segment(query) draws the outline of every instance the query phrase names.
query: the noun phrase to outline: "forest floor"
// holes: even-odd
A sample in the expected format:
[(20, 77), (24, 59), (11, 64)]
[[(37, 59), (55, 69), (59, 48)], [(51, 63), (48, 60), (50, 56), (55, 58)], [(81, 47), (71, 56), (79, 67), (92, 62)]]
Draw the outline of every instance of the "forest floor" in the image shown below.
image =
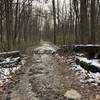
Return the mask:
[[(96, 99), (91, 99), (96, 97), (96, 95), (100, 94), (100, 86), (96, 86), (90, 83), (86, 84), (81, 83), (80, 80), (75, 73), (74, 69), (73, 71), (72, 69), (74, 61), (74, 56), (72, 55), (68, 55), (67, 58), (63, 56), (59, 56), (59, 54), (53, 52), (55, 52), (57, 48), (57, 47), (49, 43), (42, 43), (41, 46), (34, 49), (32, 48), (28, 48), (26, 51), (27, 56), (25, 65), (22, 67), (18, 74), (14, 77), (16, 81), (17, 80), (18, 80), (16, 83), (10, 84), (8, 86), (2, 94), (0, 100), (67, 100), (66, 96), (65, 98), (64, 96), (65, 92), (71, 89), (74, 89), (83, 96), (81, 100), (94, 100)], [(66, 62), (65, 60), (66, 58)]]

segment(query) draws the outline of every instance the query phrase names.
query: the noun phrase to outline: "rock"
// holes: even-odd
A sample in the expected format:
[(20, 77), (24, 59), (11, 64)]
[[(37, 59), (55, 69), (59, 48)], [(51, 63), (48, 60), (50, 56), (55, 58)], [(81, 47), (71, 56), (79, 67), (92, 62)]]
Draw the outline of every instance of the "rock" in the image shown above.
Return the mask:
[(94, 100), (100, 100), (100, 95), (96, 95), (96, 99)]
[(0, 81), (0, 87), (2, 87), (4, 83), (2, 82), (4, 81)]
[(90, 97), (90, 100), (100, 100), (100, 95), (98, 94), (97, 93), (96, 97), (92, 98), (94, 97)]
[(69, 99), (67, 100), (80, 100), (82, 98), (81, 94), (79, 94), (76, 90), (72, 89), (68, 91), (63, 95)]
[(97, 82), (100, 82), (100, 77), (99, 75), (96, 79)]

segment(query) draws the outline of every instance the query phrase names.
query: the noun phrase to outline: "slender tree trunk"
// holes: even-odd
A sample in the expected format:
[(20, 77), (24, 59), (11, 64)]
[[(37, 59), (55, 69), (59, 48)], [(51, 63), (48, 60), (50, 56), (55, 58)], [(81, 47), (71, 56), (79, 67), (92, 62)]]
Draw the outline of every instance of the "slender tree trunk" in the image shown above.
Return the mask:
[(95, 43), (95, 39), (96, 31), (96, 14), (95, 11), (96, 13), (95, 8), (95, 3), (96, 1), (95, 0), (91, 0), (91, 42), (94, 43)]
[[(18, 44), (22, 43), (21, 42), (21, 37), (22, 37), (20, 33), (21, 29), (21, 19), (20, 6), (20, 2), (19, 5), (19, 11), (18, 24)], [(19, 44), (19, 46), (20, 46), (20, 45)]]
[(10, 26), (9, 13), (9, 0), (4, 0), (5, 5), (5, 9), (6, 21), (6, 26), (7, 38), (6, 36), (7, 40), (7, 42), (6, 40), (7, 44), (7, 50), (10, 50)]
[(0, 35), (1, 47), (2, 49), (2, 42), (3, 44), (2, 40), (3, 36), (2, 38), (2, 18), (3, 10), (2, 12), (3, 8), (2, 10), (3, 4), (3, 0), (1, 0), (0, 3)]
[(11, 46), (9, 47), (13, 48), (13, 0), (9, 0), (9, 14), (10, 26), (9, 24), (10, 30), (10, 36), (11, 40), (10, 38), (10, 44)]
[(87, 0), (80, 0), (80, 24), (81, 38), (81, 43), (87, 43), (88, 41), (88, 26), (86, 25), (88, 25), (87, 12)]
[(59, 4), (59, 0), (57, 0), (57, 15), (58, 25), (58, 29), (59, 31), (60, 23), (60, 9)]
[(75, 43), (78, 43), (79, 37), (78, 25), (79, 23), (79, 15), (78, 2), (77, 0), (73, 0), (74, 9), (75, 15), (75, 26), (74, 24), (75, 28), (74, 32), (75, 34)]
[(15, 29), (13, 41), (13, 46), (16, 46), (16, 41), (17, 35), (18, 23), (18, 10), (19, 0), (17, 0), (16, 6), (15, 17)]
[(56, 13), (55, 4), (55, 0), (52, 0), (53, 10), (53, 14), (54, 26), (54, 44), (56, 44)]

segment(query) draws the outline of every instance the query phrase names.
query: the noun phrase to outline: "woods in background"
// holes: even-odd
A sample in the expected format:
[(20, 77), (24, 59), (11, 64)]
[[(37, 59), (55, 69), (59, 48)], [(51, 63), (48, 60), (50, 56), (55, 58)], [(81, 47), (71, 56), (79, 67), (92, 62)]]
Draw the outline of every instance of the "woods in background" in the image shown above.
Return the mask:
[[(74, 44), (72, 43), (85, 44), (91, 43), (93, 44), (100, 43), (99, 39), (100, 37), (99, 32), (100, 34), (100, 4), (100, 0), (62, 0), (62, 2), (59, 0), (52, 0), (52, 4), (51, 15), (53, 17), (53, 27), (51, 31), (52, 31), (53, 35), (52, 37), (55, 44)], [(47, 21), (49, 22), (52, 20), (50, 19)], [(49, 17), (50, 15), (48, 15), (48, 19)], [(45, 32), (44, 34), (46, 34)]]
[[(17, 0), (0, 0), (0, 49), (1, 51), (5, 51), (10, 50), (16, 48), (20, 48), (23, 46), (27, 45), (31, 45), (35, 43), (37, 40), (37, 42), (42, 38), (45, 40), (52, 41), (56, 44), (63, 44), (82, 43), (100, 43), (100, 39), (99, 41), (100, 35), (100, 9), (100, 1), (98, 0), (62, 0), (62, 2), (59, 0), (22, 0), (23, 1)], [(35, 1), (41, 3), (41, 1), (45, 2), (44, 3), (44, 4), (48, 4), (48, 2), (51, 2), (51, 5), (47, 7), (50, 9), (46, 10), (43, 10), (44, 6), (37, 7), (33, 5)]]
[[(58, 23), (57, 21), (57, 27), (59, 27), (59, 22), (60, 22), (60, 30), (58, 34), (58, 36), (62, 36), (60, 35), (63, 34), (63, 41), (64, 45), (66, 43), (85, 43), (83, 44), (92, 43), (99, 43), (100, 34), (99, 36), (100, 29), (99, 26), (100, 28), (100, 1), (98, 0), (69, 0), (69, 5), (65, 5), (67, 4), (66, 3), (66, 0), (63, 0), (62, 11), (60, 8), (60, 11), (57, 10), (59, 9), (59, 5), (58, 5), (60, 1), (58, 0), (57, 0), (57, 4), (56, 8), (57, 8), (55, 12), (59, 11), (55, 14), (58, 16), (55, 18), (59, 18), (59, 16), (57, 15), (63, 15), (61, 16), (60, 16), (60, 20)], [(68, 7), (68, 6), (69, 6), (69, 10)], [(57, 14), (59, 13), (61, 14)]]
[(20, 47), (20, 46), (25, 44), (27, 43), (32, 44), (34, 40), (35, 41), (35, 43), (37, 39), (38, 41), (39, 25), (39, 18), (36, 12), (36, 15), (35, 12), (33, 14), (32, 7), (32, 1), (30, 0), (28, 0), (28, 2), (25, 0), (23, 0), (21, 3), (20, 0), (17, 0), (15, 3), (14, 0), (0, 0), (0, 46), (3, 51), (9, 50), (13, 48)]

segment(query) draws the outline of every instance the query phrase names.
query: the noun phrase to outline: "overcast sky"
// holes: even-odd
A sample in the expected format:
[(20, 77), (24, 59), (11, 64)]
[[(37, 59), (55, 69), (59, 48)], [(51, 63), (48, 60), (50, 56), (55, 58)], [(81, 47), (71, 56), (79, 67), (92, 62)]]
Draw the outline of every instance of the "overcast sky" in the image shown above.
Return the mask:
[[(52, 0), (48, 0), (48, 3), (45, 3), (45, 0), (39, 0), (39, 1), (38, 0), (33, 0), (32, 4), (33, 3), (32, 5), (33, 5), (33, 7), (43, 7), (45, 10), (49, 10), (50, 9), (50, 6), (52, 7)], [(61, 6), (62, 5), (64, 0), (59, 0)], [(69, 0), (65, 0), (67, 5), (69, 5)], [(25, 1), (24, 0), (19, 0), (19, 2)], [(17, 0), (14, 0), (14, 2), (17, 2)], [(55, 1), (57, 1), (55, 0)], [(40, 2), (39, 2), (40, 1)]]
[[(52, 0), (48, 0), (48, 3), (45, 3), (45, 0), (40, 0), (41, 2), (36, 1), (34, 0), (33, 3), (33, 7), (41, 7), (46, 10), (50, 10), (50, 7), (52, 7)], [(63, 0), (59, 0), (60, 4), (61, 7), (63, 3)], [(69, 0), (65, 0), (67, 5), (67, 8), (69, 4)]]

